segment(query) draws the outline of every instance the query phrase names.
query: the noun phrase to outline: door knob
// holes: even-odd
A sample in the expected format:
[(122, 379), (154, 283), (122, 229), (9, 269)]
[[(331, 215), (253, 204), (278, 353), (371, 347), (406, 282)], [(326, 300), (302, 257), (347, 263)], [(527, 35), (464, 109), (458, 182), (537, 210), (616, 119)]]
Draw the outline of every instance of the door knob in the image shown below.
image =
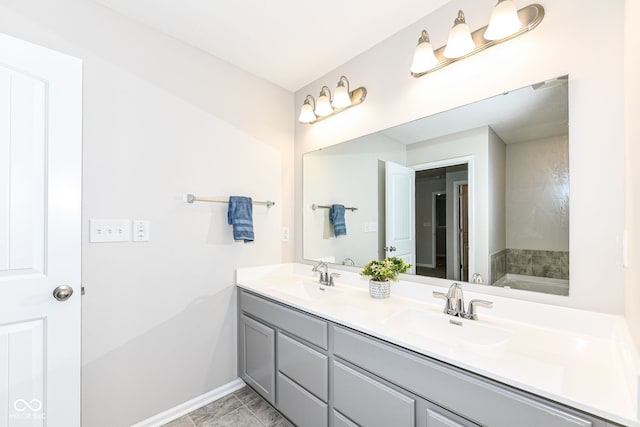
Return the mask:
[(392, 246), (387, 247), (386, 245), (383, 249), (386, 251), (391, 252), (392, 252), (396, 251), (396, 247)]
[(65, 285), (61, 285), (54, 289), (53, 294), (54, 298), (59, 301), (63, 302), (67, 300), (71, 297), (73, 293), (73, 289), (71, 286)]

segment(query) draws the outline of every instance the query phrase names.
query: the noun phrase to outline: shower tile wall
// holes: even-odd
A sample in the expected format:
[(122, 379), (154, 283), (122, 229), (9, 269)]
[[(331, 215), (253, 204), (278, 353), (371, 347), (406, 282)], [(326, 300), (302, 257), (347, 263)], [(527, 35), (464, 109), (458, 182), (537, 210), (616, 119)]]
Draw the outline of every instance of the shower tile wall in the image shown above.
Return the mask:
[(491, 260), (491, 275), (492, 283), (494, 283), (506, 274), (514, 274), (541, 277), (569, 280), (569, 251), (552, 251), (538, 250), (516, 249), (506, 249), (492, 255)]

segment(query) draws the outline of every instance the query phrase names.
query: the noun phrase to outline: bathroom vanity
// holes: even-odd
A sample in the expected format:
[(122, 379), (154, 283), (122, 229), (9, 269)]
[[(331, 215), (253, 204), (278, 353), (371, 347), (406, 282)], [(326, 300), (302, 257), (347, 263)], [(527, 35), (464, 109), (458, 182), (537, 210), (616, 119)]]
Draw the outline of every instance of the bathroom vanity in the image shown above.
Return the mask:
[[(365, 282), (353, 273), (345, 273), (335, 287), (321, 287), (315, 282), (308, 265), (290, 264), (238, 270), (238, 375), (297, 426), (514, 426), (598, 426), (639, 425), (633, 391), (636, 360), (628, 360), (624, 339), (603, 331), (603, 315), (595, 315), (593, 325), (584, 325), (583, 334), (571, 330), (577, 323), (559, 331), (534, 324), (499, 318), (495, 314), (508, 315), (509, 310), (481, 311), (478, 320), (461, 320), (442, 313), (441, 302), (430, 297), (431, 287), (402, 282), (394, 286), (391, 299), (379, 300), (369, 298)], [(549, 322), (549, 315), (587, 316), (574, 310), (496, 298), (496, 305), (513, 304), (511, 311), (523, 313), (521, 305), (528, 304)]]

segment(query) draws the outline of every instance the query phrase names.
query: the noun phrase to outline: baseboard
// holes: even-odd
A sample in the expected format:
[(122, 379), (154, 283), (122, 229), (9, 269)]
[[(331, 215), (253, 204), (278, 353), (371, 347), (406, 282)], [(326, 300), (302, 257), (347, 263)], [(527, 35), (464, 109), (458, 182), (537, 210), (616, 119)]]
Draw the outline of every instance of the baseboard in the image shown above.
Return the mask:
[(244, 380), (237, 378), (236, 379), (211, 391), (201, 395), (195, 398), (176, 406), (133, 425), (130, 427), (159, 427), (191, 412), (196, 409), (221, 398), (245, 386)]

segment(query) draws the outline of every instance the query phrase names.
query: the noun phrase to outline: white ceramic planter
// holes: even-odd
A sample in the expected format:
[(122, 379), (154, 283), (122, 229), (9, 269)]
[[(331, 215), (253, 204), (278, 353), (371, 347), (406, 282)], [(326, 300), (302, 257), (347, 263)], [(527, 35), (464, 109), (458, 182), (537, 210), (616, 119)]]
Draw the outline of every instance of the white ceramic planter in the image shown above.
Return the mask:
[(390, 290), (391, 288), (390, 281), (379, 281), (369, 280), (369, 293), (372, 298), (382, 299), (383, 298), (388, 298), (390, 295)]

